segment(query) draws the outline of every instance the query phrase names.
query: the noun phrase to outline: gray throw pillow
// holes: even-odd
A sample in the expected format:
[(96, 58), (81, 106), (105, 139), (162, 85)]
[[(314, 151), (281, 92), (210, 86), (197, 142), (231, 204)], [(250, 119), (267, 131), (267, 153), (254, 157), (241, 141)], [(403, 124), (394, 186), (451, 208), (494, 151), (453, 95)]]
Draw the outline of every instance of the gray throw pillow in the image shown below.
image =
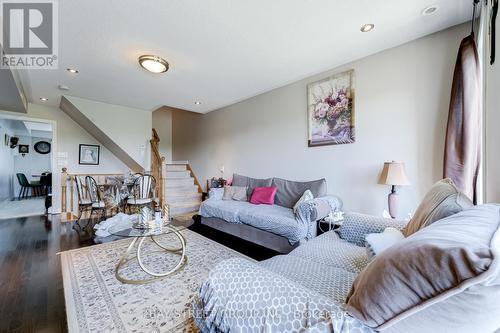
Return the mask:
[(226, 186), (224, 189), (224, 193), (222, 199), (225, 200), (246, 201), (248, 200), (247, 195), (247, 187), (233, 186)]
[(392, 246), (375, 257), (356, 278), (347, 301), (347, 312), (378, 331), (414, 333), (421, 332), (493, 332), (500, 326), (500, 233), (500, 205), (489, 204), (472, 208), (438, 221)]
[(278, 178), (274, 178), (272, 181), (273, 186), (277, 187), (277, 191), (275, 199), (275, 204), (288, 208), (292, 208), (298, 200), (299, 200), (306, 190), (310, 190), (315, 198), (322, 197), (327, 195), (327, 187), (326, 180), (322, 179), (311, 181), (302, 182), (296, 181), (292, 181)]
[(404, 235), (407, 237), (421, 229), (441, 219), (457, 213), (469, 208), (473, 207), (472, 201), (465, 195), (458, 190), (451, 179), (446, 178), (434, 184), (425, 196), (415, 212), (414, 216), (407, 225), (404, 231)]
[(257, 179), (237, 174), (233, 174), (232, 185), (232, 186), (247, 187), (247, 195), (248, 201), (252, 194), (254, 188), (257, 187), (270, 187), (272, 183), (272, 178), (264, 179)]

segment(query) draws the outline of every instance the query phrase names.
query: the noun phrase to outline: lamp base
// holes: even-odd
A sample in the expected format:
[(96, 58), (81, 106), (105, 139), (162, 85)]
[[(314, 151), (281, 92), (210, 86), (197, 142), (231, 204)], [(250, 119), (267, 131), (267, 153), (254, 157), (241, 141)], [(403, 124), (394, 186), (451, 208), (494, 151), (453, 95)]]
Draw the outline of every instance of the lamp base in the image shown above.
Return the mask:
[(399, 198), (398, 194), (396, 190), (395, 186), (392, 186), (391, 192), (388, 196), (388, 203), (389, 213), (392, 218), (396, 218), (397, 214), (397, 210)]

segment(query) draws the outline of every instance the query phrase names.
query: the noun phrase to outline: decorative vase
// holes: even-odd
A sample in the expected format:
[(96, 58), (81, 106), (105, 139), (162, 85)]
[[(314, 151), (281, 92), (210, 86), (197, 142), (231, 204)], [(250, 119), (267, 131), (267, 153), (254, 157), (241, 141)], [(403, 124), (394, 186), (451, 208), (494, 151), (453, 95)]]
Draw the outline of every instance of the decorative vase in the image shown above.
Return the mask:
[(165, 204), (163, 208), (163, 220), (165, 223), (169, 223), (171, 219), (170, 214), (170, 208), (168, 204)]
[(134, 228), (141, 229), (148, 229), (152, 227), (150, 222), (152, 221), (153, 216), (151, 208), (144, 206), (140, 211), (138, 215), (138, 218), (137, 222), (133, 225)]

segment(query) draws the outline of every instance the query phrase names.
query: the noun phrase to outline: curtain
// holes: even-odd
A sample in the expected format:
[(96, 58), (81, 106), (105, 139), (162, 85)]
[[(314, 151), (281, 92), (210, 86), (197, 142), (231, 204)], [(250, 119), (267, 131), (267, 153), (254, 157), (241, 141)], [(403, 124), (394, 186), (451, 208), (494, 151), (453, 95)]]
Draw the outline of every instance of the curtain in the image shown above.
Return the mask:
[(458, 54), (454, 74), (451, 95), (446, 136), (444, 163), (444, 177), (452, 179), (460, 191), (465, 194), (476, 204), (480, 196), (478, 182), (478, 177), (480, 172), (482, 149), (482, 75), (481, 66), (473, 33), (462, 40)]

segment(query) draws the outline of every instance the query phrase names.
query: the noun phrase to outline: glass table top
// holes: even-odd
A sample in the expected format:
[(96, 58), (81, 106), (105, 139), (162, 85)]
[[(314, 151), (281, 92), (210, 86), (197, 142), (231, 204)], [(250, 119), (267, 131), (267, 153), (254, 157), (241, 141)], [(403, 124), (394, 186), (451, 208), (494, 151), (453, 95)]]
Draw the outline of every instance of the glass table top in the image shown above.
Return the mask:
[(131, 220), (119, 224), (115, 226), (111, 226), (108, 230), (111, 234), (118, 236), (125, 237), (143, 237), (156, 236), (169, 233), (173, 231), (167, 226), (174, 227), (178, 231), (184, 230), (191, 226), (195, 222), (191, 219), (187, 220), (180, 220), (174, 219), (169, 223), (162, 223), (158, 225), (155, 224), (154, 227), (145, 229), (146, 228), (135, 228), (134, 225), (135, 221)]

